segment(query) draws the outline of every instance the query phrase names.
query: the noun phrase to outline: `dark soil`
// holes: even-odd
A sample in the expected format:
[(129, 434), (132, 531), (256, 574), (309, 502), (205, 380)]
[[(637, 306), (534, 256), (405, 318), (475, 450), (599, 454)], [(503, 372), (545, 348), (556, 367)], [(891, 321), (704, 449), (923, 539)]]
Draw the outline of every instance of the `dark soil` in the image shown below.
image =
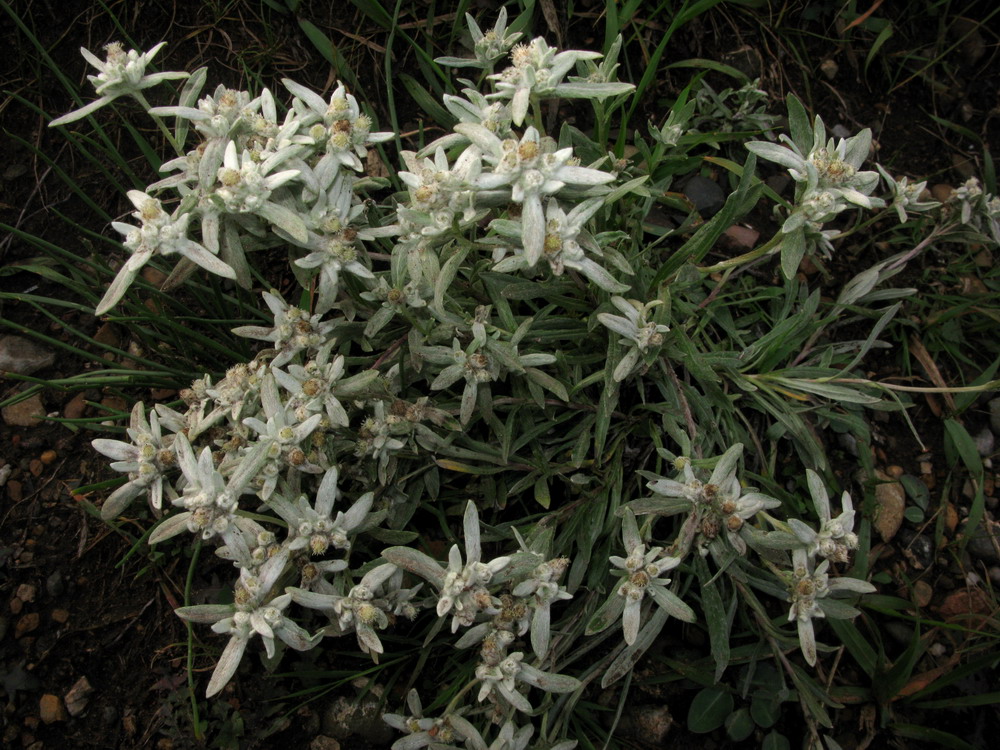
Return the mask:
[[(4, 697), (2, 744), (14, 748), (64, 748), (302, 747), (329, 728), (330, 695), (310, 703), (270, 700), (323, 681), (269, 678), (256, 662), (213, 703), (199, 702), (201, 718), (211, 721), (205, 741), (194, 739), (187, 682), (188, 632), (171, 611), (182, 603), (188, 557), (179, 553), (152, 558), (146, 548), (133, 549), (141, 524), (127, 522), (113, 530), (85, 510), (101, 501), (101, 491), (79, 494), (77, 488), (113, 478), (105, 461), (88, 446), (97, 432), (63, 426), (58, 420), (87, 400), (84, 416), (103, 417), (130, 408), (119, 394), (90, 391), (82, 396), (50, 386), (42, 395), (45, 411), (54, 417), (30, 428), (0, 423), (0, 462), (13, 468), (0, 498), (0, 689)], [(956, 186), (970, 174), (983, 174), (982, 148), (970, 138), (934, 123), (930, 114), (958, 123), (1000, 153), (996, 124), (1000, 75), (995, 38), (986, 38), (979, 58), (974, 42), (931, 26), (915, 30), (896, 18), (900, 31), (866, 72), (863, 66), (873, 35), (854, 28), (839, 39), (826, 3), (791, 3), (781, 15), (735, 7), (713, 12), (678, 33), (661, 64), (700, 56), (747, 69), (773, 95), (777, 112), (784, 93), (796, 92), (832, 126), (874, 128), (881, 161), (892, 170)], [(94, 165), (76, 161), (60, 133), (48, 130), (36, 107), (54, 116), (76, 107), (14, 23), (8, 20), (1, 33), (0, 78), (3, 82), (0, 222), (62, 246), (78, 246), (59, 213), (99, 233), (109, 233), (55, 175), (56, 168), (69, 172), (89, 196), (113, 213), (125, 211), (121, 196)], [(245, 71), (259, 67), (327, 92), (337, 78), (290, 15), (271, 12), (268, 3), (113, 3), (112, 8), (143, 50), (164, 38), (170, 43), (157, 61), (160, 70), (211, 66), (210, 81), (239, 87)], [(876, 570), (890, 574), (882, 592), (910, 598), (913, 583), (926, 580), (934, 594), (928, 614), (942, 621), (954, 616), (973, 630), (937, 633), (947, 653), (923, 660), (914, 674), (939, 668), (974, 643), (977, 629), (997, 628), (967, 615), (995, 613), (995, 602), (947, 609), (965, 589), (969, 572), (988, 582), (990, 560), (958, 554), (953, 524), (923, 561), (914, 556), (934, 533), (934, 522), (905, 526), (897, 537), (872, 551)], [(940, 501), (962, 517), (970, 504), (942, 455), (942, 399), (919, 397), (910, 413), (923, 445), (914, 440), (898, 414), (875, 420), (876, 463), (922, 477), (940, 493), (946, 481), (953, 481)], [(95, 50), (122, 35), (99, 5), (82, 0), (57, 2), (14, 3), (14, 8), (70, 79), (83, 83), (82, 46)], [(996, 707), (930, 712), (900, 700), (877, 716), (871, 704), (850, 706), (836, 717), (858, 747), (919, 746), (914, 740), (892, 740), (891, 722), (934, 725), (979, 746), (1000, 730)], [(373, 102), (385, 101), (382, 50), (387, 34), (347, 3), (304, 3), (301, 15), (337, 39)], [(27, 302), (4, 301), (0, 311), (5, 332), (37, 332), (71, 342), (68, 326), (94, 334), (102, 322), (76, 311), (49, 317)], [(0, 292), (61, 294), (35, 275), (13, 267), (37, 255), (38, 250), (11, 234), (0, 237)], [(638, 688), (638, 702), (667, 706), (678, 722), (671, 735), (672, 747), (727, 747), (723, 733), (696, 738), (682, 729), (692, 686), (674, 689)], [(574, 19), (556, 21), (569, 46), (601, 45), (603, 3), (582, 2)], [(657, 119), (687, 80), (689, 68), (665, 69), (655, 92), (646, 102), (646, 114)], [(997, 354), (970, 350), (967, 366), (940, 364), (947, 383), (971, 381)], [(222, 640), (198, 629), (193, 653), (198, 674), (210, 671)], [(52, 381), (95, 367), (92, 361), (67, 355), (35, 376)], [(996, 673), (985, 669), (957, 682), (952, 693), (998, 691)], [(874, 355), (867, 364), (875, 378), (902, 376), (898, 350)], [(416, 108), (400, 85), (395, 97), (406, 131), (417, 131)], [(836, 684), (865, 685), (866, 678), (844, 657)], [(858, 271), (855, 262), (832, 263), (831, 289)], [(938, 258), (930, 258), (901, 285), (919, 286)], [(943, 57), (914, 77), (921, 64), (903, 65), (906, 54), (934, 57)], [(855, 458), (840, 451), (844, 486), (853, 484)], [(972, 408), (965, 419), (973, 435), (985, 423), (984, 408)], [(17, 379), (0, 382), (0, 401), (24, 387)], [(331, 669), (331, 651), (310, 654), (314, 668)], [(75, 692), (85, 703), (69, 717), (62, 701)], [(534, 29), (555, 41), (539, 11)], [(644, 30), (655, 46), (662, 28), (654, 23)], [(839, 69), (831, 79), (820, 71), (830, 59)], [(890, 661), (902, 651), (903, 643), (888, 643)], [(135, 149), (122, 131), (121, 153)], [(794, 718), (781, 725), (795, 740)], [(788, 38), (801, 39), (798, 50), (786, 47)], [(631, 60), (630, 66), (641, 75), (643, 60)], [(990, 480), (988, 508), (997, 505)], [(365, 747), (356, 737), (343, 747)]]

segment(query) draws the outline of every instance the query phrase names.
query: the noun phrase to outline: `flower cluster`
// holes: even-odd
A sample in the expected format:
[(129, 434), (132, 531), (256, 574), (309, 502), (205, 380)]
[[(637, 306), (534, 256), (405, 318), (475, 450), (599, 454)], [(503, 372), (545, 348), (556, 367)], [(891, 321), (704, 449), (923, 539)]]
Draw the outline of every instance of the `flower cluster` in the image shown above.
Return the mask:
[(848, 138), (828, 139), (822, 118), (816, 115), (809, 136), (800, 135), (797, 141), (783, 134), (778, 137), (784, 145), (756, 140), (745, 145), (752, 153), (786, 167), (796, 184), (795, 203), (782, 225), (782, 266), (787, 277), (793, 274), (803, 256), (818, 251), (828, 255), (833, 249), (831, 239), (839, 233), (835, 230), (824, 230), (823, 226), (851, 206), (870, 209), (884, 206), (884, 200), (871, 195), (880, 180), (876, 171), (861, 171), (861, 166), (868, 157), (872, 140), (870, 128)]
[[(787, 599), (796, 632), (779, 632), (784, 650), (797, 642), (810, 665), (819, 658), (813, 619), (856, 614), (834, 595), (870, 592), (870, 584), (835, 573), (859, 545), (851, 497), (844, 493), (836, 516), (819, 473), (805, 473), (818, 525), (789, 517), (789, 504), (745, 484), (738, 467), (748, 438), (761, 443), (756, 424), (696, 426), (714, 417), (707, 392), (728, 407), (741, 396), (723, 377), (750, 393), (759, 387), (742, 377), (743, 355), (719, 350), (703, 361), (684, 363), (706, 294), (692, 266), (668, 281), (660, 277), (659, 242), (627, 256), (617, 248), (626, 237), (616, 203), (631, 195), (636, 205), (668, 193), (673, 174), (656, 176), (654, 162), (686, 159), (689, 137), (716, 108), (736, 99), (723, 118), (765, 126), (757, 85), (718, 94), (708, 89), (673, 111), (638, 158), (624, 158), (566, 128), (557, 137), (544, 132), (543, 100), (589, 99), (600, 115), (634, 87), (615, 80), (620, 39), (607, 54), (551, 48), (542, 38), (523, 43), (503, 13), (487, 32), (469, 19), (474, 59), (443, 58), (440, 63), (484, 71), (443, 103), (458, 123), (420, 151), (403, 151), (395, 194), (377, 190), (390, 182), (360, 177), (370, 148), (390, 140), (340, 82), (324, 96), (286, 79), (287, 109), (266, 89), (256, 96), (221, 86), (204, 96), (205, 70), (192, 74), (178, 105), (148, 110), (174, 122), (175, 157), (163, 165), (165, 179), (129, 194), (135, 223), (113, 222), (127, 256), (97, 308), (104, 315), (121, 302), (144, 264), (179, 258), (166, 287), (206, 270), (228, 289), (266, 278), (259, 314), (244, 316), (233, 332), (257, 347), (250, 360), (195, 380), (176, 403), (134, 408), (123, 440), (100, 438), (93, 445), (126, 477), (101, 508), (110, 521), (145, 495), (156, 519), (151, 544), (194, 534), (236, 569), (231, 603), (181, 607), (177, 614), (229, 638), (207, 687), (210, 696), (225, 688), (258, 635), (268, 656), (345, 636), (376, 663), (393, 647), (392, 629), (403, 619), (456, 647), (479, 652), (458, 675), (449, 704), (429, 718), (414, 691), (407, 696), (408, 715), (386, 714), (385, 721), (405, 734), (393, 748), (572, 749), (566, 716), (595, 676), (605, 686), (627, 673), (668, 622), (707, 623), (718, 676), (727, 668), (733, 603), (765, 593)], [(832, 231), (822, 228), (848, 207), (877, 208), (877, 173), (863, 170), (871, 133), (834, 141), (819, 118), (777, 143), (751, 142), (750, 151), (788, 168), (798, 187), (778, 236), (786, 272), (808, 251), (831, 248)], [(94, 79), (101, 99), (53, 124), (79, 119), (111, 99), (180, 75), (144, 72), (159, 46), (144, 55), (114, 48)], [(995, 208), (971, 182), (955, 193), (954, 208), (968, 222), (994, 220)], [(901, 217), (926, 209), (921, 184), (898, 181), (891, 206)], [(279, 280), (252, 265), (256, 250), (288, 252), (288, 274)], [(599, 664), (581, 665), (578, 651), (584, 634), (608, 638)], [(527, 504), (532, 509), (513, 524), (503, 509)], [(659, 476), (664, 461), (673, 461), (674, 477)], [(758, 326), (757, 320), (727, 319), (735, 327)]]

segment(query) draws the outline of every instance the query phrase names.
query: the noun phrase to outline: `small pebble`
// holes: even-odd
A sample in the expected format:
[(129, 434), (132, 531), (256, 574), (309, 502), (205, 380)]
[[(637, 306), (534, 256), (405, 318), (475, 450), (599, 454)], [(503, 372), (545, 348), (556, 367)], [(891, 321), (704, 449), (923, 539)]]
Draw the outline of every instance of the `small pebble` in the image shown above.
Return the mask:
[[(970, 535), (966, 543), (966, 549), (971, 556), (989, 563), (994, 563), (1000, 561), (995, 547), (991, 538), (990, 531), (984, 525), (990, 522), (983, 518)], [(965, 534), (965, 525), (963, 524), (961, 533)]]
[(68, 620), (69, 616), (69, 612), (64, 609), (54, 609), (51, 613), (52, 620), (60, 624), (65, 624)]
[(167, 278), (166, 274), (159, 270), (147, 265), (142, 269), (141, 274), (148, 283), (153, 286), (159, 288)]
[(77, 680), (64, 697), (64, 703), (70, 715), (75, 717), (80, 715), (85, 710), (90, 695), (94, 689), (84, 675)]
[(101, 399), (100, 404), (112, 413), (128, 413), (128, 406), (124, 398), (113, 396), (109, 396)]
[(79, 392), (66, 404), (63, 410), (63, 416), (67, 419), (78, 419), (83, 417), (87, 408), (87, 400), (85, 392)]
[(46, 413), (40, 394), (36, 393), (25, 400), (2, 408), (2, 416), (5, 423), (10, 426), (21, 427), (35, 427), (42, 423), (42, 418)]
[(757, 230), (739, 225), (733, 225), (725, 230), (723, 237), (719, 239), (734, 250), (742, 251), (746, 251), (755, 247), (761, 234)]
[(42, 721), (46, 724), (65, 721), (68, 717), (62, 701), (58, 696), (51, 694), (44, 694), (39, 701), (39, 714)]
[(20, 584), (16, 591), (16, 597), (24, 603), (34, 602), (37, 592), (37, 588), (30, 584)]
[(38, 627), (40, 618), (38, 612), (34, 612), (23, 615), (18, 621), (15, 626), (15, 639), (20, 638), (26, 634), (34, 631)]
[(931, 187), (931, 192), (934, 199), (935, 200), (942, 203), (947, 203), (950, 199), (953, 189), (950, 185), (944, 184), (937, 184)]
[(101, 709), (101, 716), (100, 714), (101, 723), (105, 725), (110, 725), (116, 722), (117, 716), (117, 709), (114, 705), (106, 704)]
[(57, 452), (53, 450), (47, 450), (40, 455), (39, 460), (45, 465), (49, 465), (53, 463), (58, 456)]
[(35, 477), (39, 477), (41, 475), (44, 465), (41, 460), (37, 459), (32, 459), (29, 464), (29, 470), (31, 474)]
[(944, 656), (947, 652), (947, 647), (943, 644), (939, 642), (936, 642), (930, 646), (929, 651), (932, 656), (939, 657)]
[(948, 502), (945, 507), (945, 523), (949, 534), (953, 534), (957, 526), (959, 520), (958, 513), (954, 505), (950, 502)]
[(984, 426), (974, 437), (975, 443), (980, 456), (984, 457), (992, 455), (994, 449), (995, 441), (994, 435), (989, 428)]
[(9, 606), (11, 613), (16, 615), (21, 613), (23, 609), (24, 602), (16, 596), (10, 600)]

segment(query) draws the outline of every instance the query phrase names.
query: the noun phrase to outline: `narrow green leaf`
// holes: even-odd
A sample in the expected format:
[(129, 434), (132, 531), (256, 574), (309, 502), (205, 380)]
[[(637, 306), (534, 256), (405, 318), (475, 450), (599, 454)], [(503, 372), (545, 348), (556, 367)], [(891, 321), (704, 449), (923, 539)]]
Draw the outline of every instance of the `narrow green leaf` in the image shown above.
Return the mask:
[(981, 458), (974, 440), (962, 424), (953, 419), (946, 419), (944, 423), (946, 434), (954, 449), (965, 465), (968, 471), (975, 477), (981, 477), (983, 473), (983, 467)]
[(873, 679), (877, 668), (877, 655), (866, 638), (860, 632), (856, 624), (842, 620), (829, 620), (830, 624), (839, 639), (864, 672)]
[(864, 67), (864, 75), (867, 76), (869, 66), (876, 57), (879, 51), (886, 42), (893, 36), (894, 30), (893, 26), (890, 22), (885, 25), (878, 34), (871, 46), (866, 57)]
[(951, 733), (929, 727), (914, 724), (894, 723), (888, 728), (895, 734), (900, 737), (919, 740), (930, 743), (934, 746), (959, 750), (976, 750), (975, 746), (970, 744)]
[(410, 75), (401, 72), (400, 79), (408, 92), (420, 108), (435, 122), (447, 130), (455, 124), (456, 119), (445, 107), (440, 104), (438, 99), (428, 91), (423, 85)]
[(351, 89), (358, 93), (364, 93), (356, 76), (346, 60), (333, 43), (317, 26), (307, 19), (297, 18), (298, 24), (309, 40), (317, 50), (337, 72), (338, 77), (344, 80)]
[(714, 676), (715, 681), (719, 682), (729, 663), (730, 656), (731, 622), (722, 599), (720, 579), (713, 581), (705, 558), (697, 554), (694, 558), (695, 572), (699, 579), (702, 605), (709, 634), (712, 655), (716, 665)]
[(551, 497), (549, 491), (547, 477), (543, 475), (536, 480), (534, 486), (534, 498), (537, 503), (547, 510), (549, 509), (551, 502)]

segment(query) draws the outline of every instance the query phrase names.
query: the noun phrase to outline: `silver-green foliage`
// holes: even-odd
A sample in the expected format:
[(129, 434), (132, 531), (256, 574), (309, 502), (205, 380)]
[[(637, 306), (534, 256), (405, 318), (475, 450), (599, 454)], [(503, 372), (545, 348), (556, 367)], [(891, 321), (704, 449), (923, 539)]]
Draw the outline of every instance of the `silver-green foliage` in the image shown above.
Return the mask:
[[(327, 100), (291, 80), (283, 117), (274, 96), (218, 88), (203, 97), (204, 69), (190, 75), (178, 105), (149, 110), (178, 121), (170, 139), (180, 152), (162, 168), (171, 175), (130, 197), (137, 225), (115, 223), (129, 254), (97, 312), (110, 312), (151, 257), (180, 255), (171, 284), (201, 269), (248, 287), (256, 250), (284, 247), (309, 310), (265, 290), (265, 322), (234, 331), (266, 344), (253, 360), (191, 384), (181, 408), (135, 406), (125, 440), (99, 439), (93, 443), (128, 479), (102, 506), (109, 521), (145, 495), (159, 521), (149, 541), (157, 544), (189, 531), (212, 543), (238, 570), (232, 604), (185, 606), (177, 614), (230, 637), (207, 688), (210, 696), (225, 687), (255, 635), (271, 656), (284, 644), (300, 651), (349, 634), (376, 663), (386, 649), (379, 635), (401, 618), (447, 618), (451, 627), (428, 631), (432, 647), (478, 649), (474, 670), (447, 677), (458, 689), (438, 718), (426, 718), (414, 693), (408, 717), (390, 713), (385, 720), (406, 734), (393, 747), (522, 748), (570, 746), (573, 708), (592, 680), (606, 686), (626, 675), (672, 619), (708, 630), (717, 680), (729, 666), (735, 617), (785, 666), (784, 648), (798, 644), (809, 666), (821, 657), (813, 619), (854, 617), (858, 612), (835, 595), (871, 592), (874, 587), (839, 570), (859, 543), (850, 495), (834, 517), (821, 473), (828, 470), (806, 410), (864, 433), (861, 406), (887, 407), (868, 387), (839, 381), (878, 340), (821, 346), (817, 296), (791, 278), (782, 289), (738, 288), (770, 302), (716, 300), (701, 269), (677, 259), (667, 241), (643, 242), (643, 221), (672, 178), (661, 175), (699, 143), (695, 102), (680, 107), (655, 134), (645, 163), (620, 159), (570, 126), (546, 134), (542, 102), (568, 97), (620, 104), (633, 88), (614, 79), (619, 43), (598, 67), (595, 52), (553, 50), (541, 38), (515, 47), (504, 16), (485, 34), (471, 21), (476, 58), (440, 60), (489, 72), (485, 93), (470, 81), (444, 104), (459, 120), (453, 132), (418, 152), (401, 154), (403, 191), (379, 210), (365, 194), (382, 183), (359, 176), (368, 147), (388, 140), (341, 84)], [(838, 230), (823, 228), (848, 208), (879, 209), (878, 172), (862, 170), (871, 134), (829, 142), (818, 116), (811, 127), (794, 101), (791, 138), (747, 144), (753, 153), (787, 167), (798, 185), (777, 236), (751, 257), (779, 251), (789, 278), (805, 253), (836, 251)], [(750, 487), (740, 464), (747, 442), (795, 448), (819, 527), (799, 518), (806, 507), (795, 491), (777, 497)], [(93, 58), (102, 99), (52, 123), (66, 125), (114, 99), (184, 74), (145, 74), (146, 56), (110, 47), (106, 63)], [(433, 516), (462, 517), (461, 536), (441, 563), (415, 521)], [(964, 221), (995, 231), (995, 202), (969, 188), (960, 197)], [(897, 308), (859, 308), (881, 277), (853, 281), (850, 299), (831, 309), (835, 318), (850, 303), (885, 324)], [(891, 209), (899, 214), (932, 209), (906, 181), (891, 182)], [(748, 210), (753, 176), (748, 172), (724, 215)], [(711, 221), (677, 252), (704, 255)], [(766, 458), (756, 449), (749, 469), (766, 473)], [(787, 628), (772, 619), (776, 607), (789, 607)], [(491, 73), (508, 50), (513, 65)], [(578, 658), (603, 642), (601, 658)]]

